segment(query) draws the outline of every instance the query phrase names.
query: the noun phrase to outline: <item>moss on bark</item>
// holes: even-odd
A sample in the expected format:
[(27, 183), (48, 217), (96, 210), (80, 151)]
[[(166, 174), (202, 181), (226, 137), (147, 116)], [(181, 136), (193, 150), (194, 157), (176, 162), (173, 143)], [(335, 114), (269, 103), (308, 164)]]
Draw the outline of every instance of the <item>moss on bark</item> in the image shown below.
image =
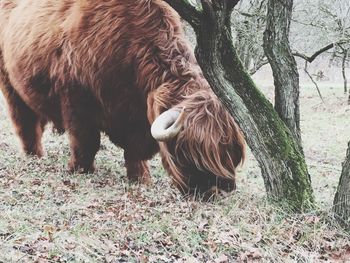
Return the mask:
[[(314, 199), (307, 167), (303, 153), (293, 135), (279, 116), (272, 105), (258, 89), (249, 75), (244, 68), (233, 46), (230, 29), (224, 19), (218, 17), (215, 23), (202, 24), (202, 30), (196, 30), (198, 43), (196, 54), (204, 73), (212, 88), (238, 122), (246, 137), (248, 143), (260, 165), (269, 197), (274, 200), (288, 205), (294, 210), (300, 210), (313, 206)], [(225, 15), (216, 10), (215, 16)]]

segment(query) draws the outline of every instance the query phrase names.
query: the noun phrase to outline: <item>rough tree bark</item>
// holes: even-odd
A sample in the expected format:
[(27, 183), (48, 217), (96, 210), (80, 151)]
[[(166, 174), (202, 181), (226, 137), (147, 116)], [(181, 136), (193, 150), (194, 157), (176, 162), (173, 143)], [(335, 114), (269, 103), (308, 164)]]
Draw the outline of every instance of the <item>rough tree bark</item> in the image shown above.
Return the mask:
[(348, 230), (350, 231), (350, 143), (349, 141), (346, 157), (344, 162), (341, 176), (336, 195), (335, 194), (334, 205), (334, 211), (338, 218), (340, 223)]
[(281, 118), (289, 128), (301, 147), (300, 118), (299, 93), (299, 76), (297, 68), (297, 64), (291, 50), (289, 41), (290, 23), (292, 16), (293, 0), (268, 0), (268, 6), (266, 28), (264, 33), (263, 44), (264, 50), (273, 71), (275, 90), (275, 108)]
[(196, 32), (197, 39), (196, 56), (206, 78), (214, 91), (238, 123), (245, 135), (247, 142), (260, 165), (268, 196), (274, 200), (289, 204), (295, 210), (300, 210), (312, 206), (314, 200), (308, 172), (303, 153), (289, 130), (268, 101), (257, 88), (242, 64), (232, 43), (230, 16), (233, 9), (239, 0), (201, 0), (202, 6), (200, 10), (190, 5), (187, 0), (165, 0), (178, 11), (180, 15), (190, 23)]

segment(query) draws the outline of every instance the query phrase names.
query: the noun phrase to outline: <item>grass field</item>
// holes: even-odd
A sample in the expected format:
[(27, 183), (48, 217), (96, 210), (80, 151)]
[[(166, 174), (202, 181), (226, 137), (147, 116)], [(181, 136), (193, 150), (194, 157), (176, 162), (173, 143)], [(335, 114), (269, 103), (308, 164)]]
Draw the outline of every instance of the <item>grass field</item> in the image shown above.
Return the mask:
[[(313, 86), (302, 87), (301, 101), (303, 142), (318, 207), (310, 213), (297, 215), (271, 205), (266, 200), (263, 182), (257, 165), (250, 153), (246, 162), (238, 174), (238, 191), (211, 203), (204, 203), (183, 199), (179, 193), (170, 187), (169, 181), (157, 157), (151, 162), (153, 186), (129, 185), (123, 167), (122, 151), (103, 138), (103, 146), (96, 158), (97, 173), (88, 175), (71, 175), (66, 172), (69, 150), (66, 136), (53, 135), (49, 129), (44, 135), (45, 157), (40, 160), (23, 156), (19, 150), (18, 142), (6, 113), (4, 103), (0, 102), (0, 262), (212, 262), (216, 263), (231, 262), (344, 262), (350, 262), (350, 237), (340, 229), (334, 221), (330, 212), (347, 144), (350, 139), (350, 110), (340, 86), (323, 85), (322, 90), (326, 103), (322, 105)], [(264, 88), (265, 93), (271, 97), (272, 89)]]

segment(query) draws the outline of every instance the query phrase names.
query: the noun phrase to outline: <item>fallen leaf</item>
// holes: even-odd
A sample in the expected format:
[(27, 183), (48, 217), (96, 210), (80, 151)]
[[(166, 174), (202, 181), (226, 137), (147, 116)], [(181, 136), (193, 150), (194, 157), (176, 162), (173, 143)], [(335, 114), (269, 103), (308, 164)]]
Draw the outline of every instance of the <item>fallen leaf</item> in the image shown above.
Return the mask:
[(228, 257), (226, 255), (223, 255), (219, 256), (216, 260), (215, 258), (215, 263), (224, 263), (228, 262)]

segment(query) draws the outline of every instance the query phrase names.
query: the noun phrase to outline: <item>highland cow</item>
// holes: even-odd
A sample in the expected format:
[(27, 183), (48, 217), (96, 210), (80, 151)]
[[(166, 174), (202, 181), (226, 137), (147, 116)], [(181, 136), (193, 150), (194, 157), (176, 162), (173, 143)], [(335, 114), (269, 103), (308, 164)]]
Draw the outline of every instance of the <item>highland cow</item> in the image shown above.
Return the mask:
[(176, 187), (183, 193), (207, 193), (215, 189), (230, 191), (235, 189), (235, 169), (244, 160), (245, 144), (242, 134), (235, 122), (211, 90), (196, 61), (193, 50), (185, 39), (180, 19), (176, 12), (161, 0), (29, 0), (1, 0), (0, 5), (0, 84), (8, 104), (10, 116), (26, 153), (39, 156), (43, 154), (41, 139), (46, 123), (51, 122), (59, 131), (68, 133), (71, 147), (70, 171), (94, 172), (94, 157), (100, 146), (100, 133), (104, 132), (113, 143), (123, 148), (128, 178), (133, 181), (149, 182), (150, 176), (147, 161), (159, 151), (164, 166)]

